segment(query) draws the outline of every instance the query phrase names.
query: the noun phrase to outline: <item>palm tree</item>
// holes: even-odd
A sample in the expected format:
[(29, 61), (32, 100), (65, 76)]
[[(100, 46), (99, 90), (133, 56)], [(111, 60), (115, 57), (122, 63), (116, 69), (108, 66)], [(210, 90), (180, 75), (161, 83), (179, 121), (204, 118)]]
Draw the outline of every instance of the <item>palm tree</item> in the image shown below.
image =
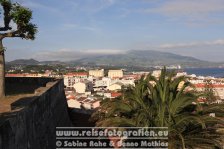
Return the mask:
[(186, 77), (175, 77), (173, 72), (167, 72), (165, 68), (161, 71), (161, 75), (158, 79), (150, 75), (143, 77), (137, 82), (135, 87), (129, 87), (125, 92), (122, 97), (112, 100), (107, 100), (103, 102), (99, 111), (93, 114), (92, 118), (97, 120), (96, 125), (103, 127), (127, 127), (131, 126), (140, 127), (168, 127), (169, 135), (169, 148), (174, 149), (172, 148), (180, 149), (200, 147), (201, 148), (221, 148), (221, 139), (223, 135), (216, 131), (218, 127), (223, 126), (223, 121), (217, 117), (210, 117), (209, 113), (224, 114), (224, 105), (202, 105), (196, 101), (200, 95), (193, 90), (193, 86), (188, 82)]

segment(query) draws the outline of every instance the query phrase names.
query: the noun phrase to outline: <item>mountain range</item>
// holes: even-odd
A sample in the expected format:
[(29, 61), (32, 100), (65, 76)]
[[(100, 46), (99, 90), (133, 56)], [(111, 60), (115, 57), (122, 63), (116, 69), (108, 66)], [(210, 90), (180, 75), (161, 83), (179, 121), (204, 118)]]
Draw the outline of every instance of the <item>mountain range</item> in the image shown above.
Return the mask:
[(77, 60), (65, 62), (55, 61), (42, 61), (40, 62), (36, 60), (32, 59), (27, 59), (29, 60), (22, 59), (16, 60), (9, 62), (6, 64), (13, 65), (17, 64), (22, 65), (26, 65), (47, 64), (73, 64), (94, 65), (100, 65), (121, 66), (135, 66), (148, 67), (168, 65), (180, 65), (184, 67), (216, 67), (221, 65), (224, 63), (218, 63), (200, 60), (192, 57), (178, 55), (176, 54), (165, 52), (156, 51), (150, 50), (130, 50), (125, 53), (121, 54), (113, 54), (105, 55), (93, 56), (89, 56), (81, 57)]
[(148, 50), (130, 50), (123, 54), (104, 55), (100, 56), (91, 57), (83, 58), (75, 61), (73, 61), (77, 63), (88, 64), (105, 65), (126, 66), (139, 66), (148, 67), (162, 65), (180, 65), (186, 67), (198, 66), (199, 67), (211, 66), (215, 65), (215, 63), (204, 61), (191, 57), (183, 56), (171, 53)]
[(8, 62), (6, 62), (6, 65), (50, 65), (55, 64), (53, 65), (58, 64), (65, 64), (64, 62), (58, 61), (38, 61), (34, 59), (18, 59)]

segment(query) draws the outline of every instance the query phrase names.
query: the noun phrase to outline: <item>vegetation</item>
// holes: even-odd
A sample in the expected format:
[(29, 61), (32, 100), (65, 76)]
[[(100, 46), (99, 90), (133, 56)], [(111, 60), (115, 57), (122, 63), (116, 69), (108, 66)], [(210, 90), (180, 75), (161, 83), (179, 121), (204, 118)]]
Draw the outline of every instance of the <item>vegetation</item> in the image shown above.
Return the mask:
[(217, 96), (216, 97), (212, 87), (213, 86), (210, 80), (207, 80), (204, 92), (203, 91), (204, 97), (206, 100), (208, 104), (210, 104), (214, 102), (218, 99), (219, 99)]
[(224, 113), (224, 105), (202, 105), (196, 101), (200, 95), (193, 90), (189, 89), (194, 87), (189, 83), (185, 77), (174, 77), (174, 73), (167, 72), (165, 68), (164, 68), (158, 80), (152, 76), (143, 77), (137, 82), (135, 87), (129, 88), (126, 90), (122, 97), (112, 100), (103, 101), (100, 109), (92, 115), (92, 120), (97, 120), (96, 125), (103, 127), (154, 127), (168, 127), (169, 135), (169, 149), (191, 149), (199, 147), (202, 148), (222, 148), (221, 143), (222, 135), (216, 131), (218, 126), (224, 124), (222, 120), (218, 117), (212, 117), (208, 115), (211, 113), (215, 113), (220, 116)]
[[(32, 18), (32, 11), (27, 8), (24, 7), (17, 3), (13, 3), (9, 0), (0, 0), (0, 3), (2, 7), (1, 12), (4, 26), (0, 27), (0, 98), (4, 97), (5, 95), (5, 57), (4, 55), (5, 49), (2, 42), (4, 38), (11, 37), (11, 38), (16, 37), (18, 37), (24, 39), (29, 39), (34, 40), (37, 29), (36, 25), (35, 25), (31, 23), (30, 22)], [(16, 27), (11, 27), (14, 23)]]

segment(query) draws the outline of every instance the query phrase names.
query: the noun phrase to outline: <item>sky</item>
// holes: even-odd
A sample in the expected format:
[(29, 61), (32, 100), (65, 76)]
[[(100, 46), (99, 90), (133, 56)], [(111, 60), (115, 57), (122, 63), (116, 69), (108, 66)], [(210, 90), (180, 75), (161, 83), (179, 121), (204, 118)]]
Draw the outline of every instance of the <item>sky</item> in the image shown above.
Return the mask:
[(34, 41), (24, 40), (17, 38), (4, 39), (3, 43), (6, 48), (6, 61), (10, 61), (16, 59), (23, 59), (33, 58), (39, 60), (60, 60), (64, 61), (77, 59), (83, 56), (93, 54), (111, 54), (124, 53), (129, 50), (154, 50), (174, 53), (187, 56), (192, 56), (201, 60), (216, 61), (224, 61), (224, 7), (224, 0), (62, 0), (11, 0), (29, 8), (33, 11), (33, 17), (32, 22), (38, 26), (38, 32)]

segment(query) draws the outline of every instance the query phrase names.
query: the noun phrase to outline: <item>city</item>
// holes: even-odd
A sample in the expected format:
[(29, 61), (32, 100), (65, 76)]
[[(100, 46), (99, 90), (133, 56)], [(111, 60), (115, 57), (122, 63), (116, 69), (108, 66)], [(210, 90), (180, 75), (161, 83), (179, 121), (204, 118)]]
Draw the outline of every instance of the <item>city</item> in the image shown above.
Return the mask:
[[(161, 70), (155, 70), (146, 72), (142, 71), (138, 72), (125, 72), (121, 69), (113, 70), (108, 70), (106, 76), (106, 72), (102, 69), (91, 70), (87, 71), (87, 68), (81, 67), (82, 72), (73, 72), (65, 73), (60, 75), (52, 70), (45, 70), (45, 72), (41, 74), (33, 73), (16, 73), (18, 74), (12, 73), (6, 74), (6, 77), (46, 77), (59, 78), (63, 78), (65, 87), (65, 92), (69, 107), (74, 108), (80, 108), (82, 103), (84, 108), (88, 109), (92, 109), (96, 108), (100, 105), (100, 101), (106, 98), (115, 98), (122, 95), (121, 90), (126, 87), (131, 86), (135, 86), (135, 82), (139, 80), (142, 76), (146, 76), (150, 73), (155, 77), (159, 78)], [(197, 76), (194, 74), (187, 74), (187, 72), (183, 72), (180, 68), (175, 71), (177, 72), (176, 77), (184, 76), (188, 78), (188, 81), (194, 85), (197, 91), (201, 91), (205, 90), (208, 84), (210, 84), (209, 88), (213, 91), (216, 98), (217, 99), (212, 102), (223, 103), (224, 97), (224, 78), (217, 78), (210, 76)], [(207, 102), (202, 99), (199, 99), (200, 102)]]
[(70, 0), (49, 2), (49, 0), (0, 0), (0, 149), (72, 149), (81, 148), (89, 149), (108, 148), (112, 149), (127, 148), (174, 149), (224, 149), (224, 64), (223, 57), (224, 37), (223, 22), (224, 0), (169, 0), (165, 1), (135, 0)]

